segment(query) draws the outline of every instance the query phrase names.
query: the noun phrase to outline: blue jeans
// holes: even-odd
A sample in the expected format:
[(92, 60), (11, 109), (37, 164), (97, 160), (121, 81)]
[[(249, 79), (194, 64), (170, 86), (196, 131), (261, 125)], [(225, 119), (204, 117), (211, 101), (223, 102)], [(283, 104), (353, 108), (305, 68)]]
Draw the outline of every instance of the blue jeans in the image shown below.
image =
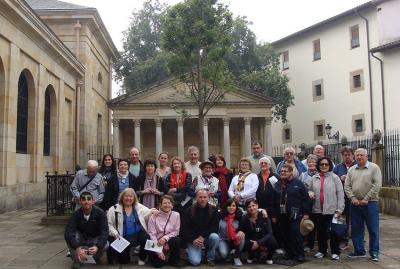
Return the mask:
[(364, 223), (366, 224), (369, 235), (369, 254), (372, 256), (379, 256), (379, 206), (377, 201), (371, 201), (365, 206), (356, 206), (352, 205), (350, 206), (351, 224), (351, 234), (354, 247), (354, 252), (357, 254), (365, 255), (366, 252), (364, 246)]
[(232, 249), (236, 249), (234, 258), (240, 258), (241, 254), (242, 251), (244, 247), (245, 241), (244, 239), (241, 240), (239, 245), (235, 246), (231, 240), (223, 240), (221, 239), (219, 243), (218, 249), (221, 257), (222, 259), (226, 259)]
[[(204, 244), (207, 250), (207, 260), (214, 261), (215, 259), (215, 253), (220, 241), (219, 235), (215, 233), (211, 233), (205, 240)], [(189, 263), (194, 266), (198, 266), (201, 262), (202, 256), (202, 248), (200, 248), (191, 243), (188, 243), (188, 245), (187, 250)]]

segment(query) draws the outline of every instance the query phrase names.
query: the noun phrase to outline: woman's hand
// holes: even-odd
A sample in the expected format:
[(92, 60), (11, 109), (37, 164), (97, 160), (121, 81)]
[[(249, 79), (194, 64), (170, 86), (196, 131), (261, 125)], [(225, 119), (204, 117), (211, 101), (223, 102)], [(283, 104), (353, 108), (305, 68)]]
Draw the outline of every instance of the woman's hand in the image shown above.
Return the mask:
[(160, 212), (155, 208), (151, 208), (151, 210), (150, 208), (151, 214), (154, 214), (152, 215), (157, 214)]
[(251, 249), (253, 250), (257, 250), (259, 247), (258, 243), (256, 242), (258, 241), (250, 241), (254, 243), (253, 244)]
[(209, 196), (212, 197), (214, 197), (215, 193), (213, 192), (209, 192)]
[(158, 240), (158, 245), (161, 246), (162, 246), (167, 242), (166, 239), (162, 238)]
[(277, 223), (277, 219), (276, 218), (272, 218), (272, 221), (275, 225)]
[(266, 210), (265, 209), (261, 209), (261, 212), (263, 216), (263, 218), (268, 218), (268, 214)]
[(157, 253), (157, 255), (159, 259), (164, 261), (166, 258), (163, 252), (159, 253)]
[(239, 231), (236, 235), (236, 237), (240, 240), (244, 240), (245, 236), (245, 234), (241, 231)]
[(171, 188), (170, 190), (169, 188), (168, 194), (171, 194), (176, 193), (177, 188), (176, 190), (176, 188)]

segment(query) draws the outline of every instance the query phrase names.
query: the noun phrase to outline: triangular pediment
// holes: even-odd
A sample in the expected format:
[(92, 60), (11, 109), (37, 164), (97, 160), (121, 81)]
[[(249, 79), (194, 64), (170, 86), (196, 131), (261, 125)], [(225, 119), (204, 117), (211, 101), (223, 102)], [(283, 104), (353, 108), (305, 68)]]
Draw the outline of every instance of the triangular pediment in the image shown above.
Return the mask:
[[(168, 80), (138, 92), (132, 92), (116, 98), (110, 101), (110, 105), (111, 107), (123, 105), (142, 105), (149, 104), (168, 105), (174, 103), (193, 103), (193, 100), (188, 96), (190, 92), (186, 84), (177, 80)], [(256, 104), (265, 103), (273, 104), (272, 100), (266, 97), (236, 88), (234, 91), (228, 92), (220, 103), (223, 104), (258, 103)]]

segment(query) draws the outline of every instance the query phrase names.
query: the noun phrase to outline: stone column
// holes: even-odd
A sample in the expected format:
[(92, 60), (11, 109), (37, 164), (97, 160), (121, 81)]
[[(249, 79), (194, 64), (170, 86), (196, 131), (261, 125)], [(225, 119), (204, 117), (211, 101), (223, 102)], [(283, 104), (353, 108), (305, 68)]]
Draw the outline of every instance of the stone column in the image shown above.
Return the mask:
[(113, 131), (113, 156), (114, 158), (118, 158), (121, 157), (119, 153), (120, 146), (119, 143), (119, 119), (114, 119), (116, 118), (112, 119)]
[(141, 135), (140, 128), (141, 120), (139, 119), (135, 119), (133, 120), (134, 124), (134, 147), (136, 147), (140, 152), (141, 150)]
[(247, 156), (251, 155), (251, 122), (252, 118), (250, 117), (245, 117), (244, 119), (243, 117), (244, 123), (244, 127), (245, 133), (244, 140), (245, 152), (245, 156)]
[(205, 160), (208, 159), (209, 153), (208, 136), (208, 123), (209, 119), (208, 118), (204, 118), (203, 127), (203, 134), (204, 132), (203, 139), (204, 137), (203, 142), (204, 147), (203, 154), (203, 158), (201, 158)]
[(178, 152), (178, 156), (182, 158), (183, 160), (184, 156), (184, 132), (183, 127), (184, 119), (182, 118), (177, 118), (177, 126), (178, 124), (177, 133), (177, 138)]
[(265, 118), (264, 133), (264, 142), (263, 140), (264, 146), (264, 150), (267, 155), (272, 156), (272, 133), (271, 129), (272, 117), (267, 117)]
[(230, 122), (230, 118), (223, 118), (223, 124), (224, 146), (224, 157), (226, 162), (226, 166), (229, 168), (231, 167), (230, 152), (230, 131), (229, 126)]
[(156, 157), (157, 159), (160, 153), (161, 153), (163, 149), (162, 134), (162, 119), (157, 118), (156, 120), (155, 118), (156, 134)]

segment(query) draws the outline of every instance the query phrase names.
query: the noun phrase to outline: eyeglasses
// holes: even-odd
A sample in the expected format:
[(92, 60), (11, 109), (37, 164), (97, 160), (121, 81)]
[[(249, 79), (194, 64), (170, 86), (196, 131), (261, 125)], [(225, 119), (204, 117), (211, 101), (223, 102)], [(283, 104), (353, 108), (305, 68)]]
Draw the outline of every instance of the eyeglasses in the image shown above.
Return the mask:
[(286, 152), (285, 155), (294, 155), (294, 153), (292, 152)]
[(80, 199), (81, 200), (91, 201), (92, 200), (92, 196), (88, 195), (83, 195), (85, 196), (81, 196)]
[(329, 163), (320, 163), (319, 166), (329, 166)]

